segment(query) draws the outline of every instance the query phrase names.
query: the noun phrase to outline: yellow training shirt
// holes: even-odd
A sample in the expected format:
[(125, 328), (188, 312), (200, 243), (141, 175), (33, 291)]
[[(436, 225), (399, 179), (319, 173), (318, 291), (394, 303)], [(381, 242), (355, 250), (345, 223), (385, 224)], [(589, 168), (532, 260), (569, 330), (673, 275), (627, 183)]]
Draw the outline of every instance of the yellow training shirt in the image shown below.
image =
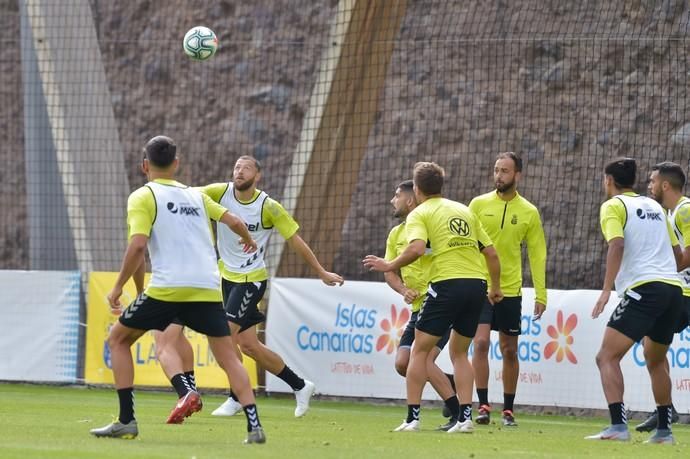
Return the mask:
[[(470, 209), (476, 214), (492, 241), (500, 259), (501, 269), (501, 288), (504, 295), (508, 297), (521, 296), (522, 280), (522, 242), (526, 243), (533, 283), (535, 290), (535, 301), (546, 305), (547, 300), (546, 283), (546, 261), (547, 251), (544, 233), (540, 216), (537, 208), (527, 200), (518, 194), (509, 201), (504, 201), (495, 190), (473, 198), (469, 205)], [(490, 281), (484, 261), (486, 277)]]
[[(411, 305), (412, 312), (416, 312), (420, 310), (425, 297), (430, 277), (431, 256), (425, 254), (414, 262), (401, 268), (401, 277), (406, 287), (417, 291), (420, 295)], [(386, 244), (385, 260), (390, 261), (394, 259), (402, 253), (408, 245), (405, 222), (402, 223), (392, 228), (388, 236)]]
[(407, 217), (406, 225), (407, 241), (421, 240), (427, 242), (431, 249), (431, 283), (449, 279), (468, 278), (485, 279), (480, 250), (493, 244), (481, 224), (468, 207), (460, 203), (440, 197), (433, 197), (425, 201), (415, 208)]

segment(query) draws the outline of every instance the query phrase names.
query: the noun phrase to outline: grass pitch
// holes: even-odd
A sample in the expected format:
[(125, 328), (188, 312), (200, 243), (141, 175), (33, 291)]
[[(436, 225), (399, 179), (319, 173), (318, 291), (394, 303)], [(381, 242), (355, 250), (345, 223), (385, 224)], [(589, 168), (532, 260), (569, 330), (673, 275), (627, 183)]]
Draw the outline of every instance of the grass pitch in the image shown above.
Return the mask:
[(404, 406), (384, 406), (345, 402), (313, 401), (311, 410), (304, 418), (293, 418), (294, 400), (290, 398), (258, 398), (258, 408), (268, 439), (266, 445), (242, 445), (246, 430), (244, 415), (219, 419), (209, 414), (225, 399), (217, 395), (204, 395), (204, 410), (187, 419), (183, 425), (166, 425), (165, 420), (176, 399), (173, 393), (137, 391), (135, 396), (140, 435), (136, 440), (98, 439), (89, 434), (89, 429), (107, 424), (117, 413), (117, 396), (113, 390), (12, 384), (0, 384), (0, 455), (3, 459), (54, 458), (235, 458), (309, 459), (328, 458), (488, 458), (505, 457), (548, 458), (596, 457), (617, 458), (690, 457), (690, 426), (674, 424), (675, 446), (642, 444), (649, 434), (634, 433), (631, 443), (584, 441), (583, 437), (597, 432), (608, 423), (606, 419), (526, 415), (517, 413), (518, 428), (504, 428), (498, 425), (478, 426), (473, 434), (448, 434), (432, 430), (443, 421), (438, 408), (422, 409), (423, 431), (418, 433), (391, 433), (406, 414)]

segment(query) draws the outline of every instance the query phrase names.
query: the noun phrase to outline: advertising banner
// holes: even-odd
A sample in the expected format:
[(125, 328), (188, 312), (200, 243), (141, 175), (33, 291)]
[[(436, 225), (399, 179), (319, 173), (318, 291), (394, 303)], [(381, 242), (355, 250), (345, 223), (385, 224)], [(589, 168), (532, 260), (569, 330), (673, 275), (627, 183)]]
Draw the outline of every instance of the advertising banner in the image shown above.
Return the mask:
[[(400, 296), (383, 283), (347, 281), (341, 288), (326, 287), (319, 279), (282, 279), (272, 281), (266, 341), (269, 347), (282, 355), (288, 365), (316, 383), (318, 392), (330, 395), (389, 398), (405, 398), (405, 380), (394, 370), (394, 359), (398, 341), (409, 317), (409, 309)], [(522, 334), (519, 338), (518, 353), (520, 368), (516, 404), (593, 408), (606, 408), (595, 356), (600, 346), (607, 321), (618, 301), (614, 293), (605, 311), (598, 319), (591, 319), (591, 311), (600, 292), (588, 290), (549, 290), (548, 309), (540, 320), (533, 320), (534, 293), (532, 289), (523, 289)], [(622, 362), (625, 383), (625, 403), (632, 410), (651, 411), (655, 406), (640, 344), (636, 344)], [(676, 336), (668, 354), (674, 391), (673, 397), (678, 406), (690, 406), (690, 328)], [(502, 403), (502, 362), (497, 332), (491, 332), (489, 396), (492, 403)], [(289, 386), (267, 373), (267, 391), (288, 392)], [(453, 371), (445, 348), (438, 360), (439, 366), (447, 372)], [(440, 399), (427, 384), (424, 394), (425, 399)]]
[(2, 290), (0, 301), (0, 380), (73, 383), (77, 381), (80, 291), (80, 273), (76, 271), (59, 272), (55, 271), (0, 271), (0, 283)]
[[(87, 304), (87, 327), (85, 377), (86, 383), (103, 384), (113, 384), (113, 377), (111, 368), (110, 351), (107, 342), (109, 331), (118, 318), (111, 314), (106, 297), (117, 278), (117, 273), (103, 272), (91, 273), (89, 278)], [(227, 376), (214, 359), (206, 337), (185, 327), (184, 332), (193, 347), (195, 359), (195, 378), (198, 386), (204, 388), (228, 388)], [(132, 354), (135, 367), (135, 385), (170, 387), (170, 383), (156, 358), (155, 345), (152, 332), (148, 332), (132, 346)], [(257, 386), (256, 364), (253, 360), (245, 356), (244, 365), (248, 372), (253, 387)], [(135, 299), (136, 293), (133, 283), (129, 282), (126, 286), (121, 301), (126, 305)]]

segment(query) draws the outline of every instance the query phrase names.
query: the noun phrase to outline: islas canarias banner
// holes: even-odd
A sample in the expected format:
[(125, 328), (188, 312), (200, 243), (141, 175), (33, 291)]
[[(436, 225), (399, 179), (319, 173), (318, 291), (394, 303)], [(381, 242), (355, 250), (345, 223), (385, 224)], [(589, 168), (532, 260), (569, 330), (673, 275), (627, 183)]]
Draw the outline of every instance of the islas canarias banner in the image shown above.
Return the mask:
[[(87, 323), (85, 365), (85, 382), (95, 384), (114, 384), (111, 366), (111, 355), (107, 340), (110, 329), (118, 318), (110, 312), (106, 297), (116, 280), (118, 273), (106, 272), (94, 272), (89, 275), (87, 302)], [(194, 364), (197, 385), (202, 388), (229, 388), (226, 373), (220, 368), (211, 351), (205, 336), (185, 327), (184, 332), (192, 345), (195, 359)], [(152, 333), (148, 331), (131, 348), (135, 371), (135, 385), (152, 386), (170, 386), (170, 383), (163, 371), (156, 357), (155, 344)], [(243, 361), (253, 387), (257, 388), (257, 375), (255, 362), (245, 355)], [(121, 301), (126, 305), (135, 299), (136, 291), (131, 280), (125, 287)]]
[[(267, 345), (282, 356), (294, 370), (315, 382), (319, 393), (338, 396), (405, 398), (405, 380), (395, 372), (395, 356), (400, 337), (410, 317), (409, 308), (400, 296), (384, 283), (348, 281), (341, 287), (329, 287), (316, 279), (299, 279), (279, 278), (272, 281), (267, 330)], [(620, 299), (613, 295), (603, 314), (595, 320), (590, 315), (600, 293), (594, 290), (548, 290), (548, 309), (538, 321), (533, 315), (534, 289), (524, 288), (523, 293), (521, 328), (517, 352), (520, 365), (516, 403), (533, 405), (596, 408), (606, 409), (606, 405), (595, 360), (608, 320)], [(621, 362), (625, 380), (625, 405), (634, 410), (651, 411), (655, 407), (641, 344), (636, 343)], [(690, 402), (690, 327), (675, 335), (667, 355), (673, 387), (673, 399), (677, 406), (688, 406)], [(492, 332), (489, 360), (490, 365), (489, 400), (495, 403), (502, 403), (502, 355), (496, 332)], [(289, 392), (290, 388), (279, 378), (266, 374), (266, 388), (272, 392)], [(440, 367), (447, 372), (452, 371), (447, 345), (437, 360)], [(427, 385), (423, 397), (438, 400), (438, 395)]]

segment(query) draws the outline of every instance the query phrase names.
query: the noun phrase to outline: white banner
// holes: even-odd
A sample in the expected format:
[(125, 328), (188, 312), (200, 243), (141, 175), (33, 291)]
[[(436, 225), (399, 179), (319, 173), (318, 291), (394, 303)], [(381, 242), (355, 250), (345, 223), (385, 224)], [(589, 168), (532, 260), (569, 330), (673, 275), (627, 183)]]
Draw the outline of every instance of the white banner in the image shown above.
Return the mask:
[[(394, 360), (398, 339), (409, 317), (408, 308), (400, 296), (383, 283), (347, 281), (342, 287), (327, 287), (316, 279), (283, 279), (272, 280), (266, 335), (267, 345), (283, 357), (288, 365), (306, 378), (315, 382), (319, 393), (332, 395), (386, 398), (405, 398), (404, 380), (394, 370)], [(523, 289), (522, 335), (519, 340), (520, 373), (516, 400), (518, 404), (591, 408), (607, 408), (595, 359), (609, 315), (618, 302), (614, 294), (604, 313), (597, 320), (591, 319), (591, 310), (600, 292), (587, 290), (549, 290), (549, 306), (539, 322), (532, 319), (534, 293), (532, 289)], [(637, 343), (621, 363), (626, 383), (625, 400), (627, 407), (634, 410), (651, 411), (655, 406), (641, 348)], [(679, 409), (690, 405), (690, 328), (676, 336), (669, 352), (674, 402)], [(491, 332), (489, 398), (492, 403), (502, 403), (501, 358), (497, 333)], [(291, 389), (275, 376), (266, 374), (267, 391), (287, 392)], [(452, 369), (446, 349), (439, 357), (439, 366), (449, 373)], [(427, 384), (424, 395), (425, 399), (440, 399)]]
[(41, 382), (75, 382), (77, 377), (80, 289), (80, 272), (24, 271), (0, 271), (0, 286), (2, 293), (0, 306), (0, 380), (34, 381)]

